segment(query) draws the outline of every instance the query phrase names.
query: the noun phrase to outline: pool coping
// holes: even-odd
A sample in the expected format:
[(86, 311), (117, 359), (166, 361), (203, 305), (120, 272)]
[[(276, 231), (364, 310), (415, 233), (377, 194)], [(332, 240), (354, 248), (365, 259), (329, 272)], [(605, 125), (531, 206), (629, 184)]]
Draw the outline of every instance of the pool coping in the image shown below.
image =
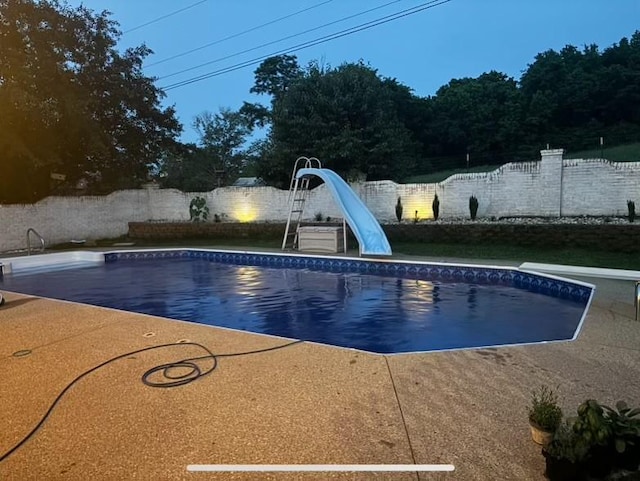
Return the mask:
[[(55, 411), (44, 435), (39, 434), (0, 466), (0, 476), (9, 480), (58, 478), (108, 480), (135, 476), (144, 479), (194, 479), (185, 466), (199, 462), (244, 463), (268, 462), (319, 463), (454, 463), (455, 472), (441, 478), (467, 481), (492, 478), (544, 480), (544, 459), (530, 438), (526, 412), (531, 390), (542, 383), (558, 388), (562, 407), (569, 415), (583, 399), (594, 398), (610, 405), (619, 399), (637, 400), (640, 330), (629, 315), (617, 316), (600, 303), (590, 313), (583, 336), (574, 343), (456, 352), (437, 352), (398, 357), (375, 356), (350, 357), (347, 349), (329, 350), (314, 345), (275, 352), (258, 360), (274, 370), (269, 378), (251, 377), (251, 357), (240, 363), (224, 364), (216, 378), (165, 394), (153, 418), (147, 414), (157, 392), (140, 390), (136, 397), (121, 399), (120, 391), (127, 392), (127, 382), (115, 389), (112, 381), (131, 371), (128, 363), (109, 369), (77, 386)], [(0, 331), (7, 341), (18, 341), (12, 325), (47, 336), (43, 341), (60, 334), (73, 321), (85, 322), (94, 317), (113, 321), (114, 328), (43, 344), (34, 356), (19, 359), (4, 359), (6, 372), (19, 382), (5, 384), (5, 401), (0, 417), (6, 423), (5, 446), (33, 426), (33, 418), (43, 413), (53, 394), (64, 387), (64, 377), (51, 375), (51, 370), (72, 377), (87, 367), (103, 361), (109, 348), (116, 354), (135, 346), (133, 338), (139, 334), (134, 324), (115, 330), (121, 322), (142, 320), (146, 328), (158, 328), (158, 337), (137, 342), (157, 343), (181, 335), (180, 325), (124, 312), (117, 318), (103, 308), (58, 305), (59, 301), (24, 302), (27, 296), (10, 294), (6, 307), (0, 310)], [(201, 325), (188, 326), (189, 337), (224, 347), (228, 335), (220, 336)], [(245, 332), (230, 339), (229, 348), (261, 346), (259, 337)], [(417, 480), (416, 473), (390, 475), (378, 474), (376, 478), (387, 481)], [(116, 411), (136, 406), (114, 419), (100, 413), (106, 407), (113, 407)], [(300, 405), (312, 411), (304, 418), (287, 417)], [(335, 473), (331, 479), (348, 480), (367, 478)], [(196, 401), (196, 410), (185, 415), (180, 408)], [(237, 405), (209, 408), (225, 398)], [(239, 473), (225, 475), (243, 481), (256, 479)], [(388, 383), (380, 382), (374, 371), (385, 371)], [(346, 414), (332, 422), (326, 411)], [(170, 417), (177, 419), (171, 430), (164, 430)], [(208, 415), (219, 408), (226, 417)], [(162, 432), (168, 441), (159, 444), (156, 440)], [(251, 405), (248, 399), (258, 396), (258, 404)], [(266, 416), (274, 421), (259, 424)], [(225, 480), (212, 474), (208, 479)]]

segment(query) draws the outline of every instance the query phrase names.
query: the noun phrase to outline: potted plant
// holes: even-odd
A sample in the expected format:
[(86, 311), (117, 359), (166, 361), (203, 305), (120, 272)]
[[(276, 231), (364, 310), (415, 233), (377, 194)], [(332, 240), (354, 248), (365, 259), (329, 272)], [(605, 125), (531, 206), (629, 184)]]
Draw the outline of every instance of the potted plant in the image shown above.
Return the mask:
[(584, 464), (589, 452), (589, 446), (581, 436), (574, 430), (574, 426), (569, 420), (557, 427), (551, 442), (543, 448), (542, 452), (545, 458), (545, 476), (551, 481), (576, 481), (585, 479), (586, 473)]
[(531, 428), (532, 439), (538, 444), (545, 446), (551, 442), (554, 433), (562, 421), (562, 411), (559, 405), (557, 396), (553, 390), (543, 384), (539, 389), (533, 391), (532, 394), (531, 404), (529, 408), (529, 421)]

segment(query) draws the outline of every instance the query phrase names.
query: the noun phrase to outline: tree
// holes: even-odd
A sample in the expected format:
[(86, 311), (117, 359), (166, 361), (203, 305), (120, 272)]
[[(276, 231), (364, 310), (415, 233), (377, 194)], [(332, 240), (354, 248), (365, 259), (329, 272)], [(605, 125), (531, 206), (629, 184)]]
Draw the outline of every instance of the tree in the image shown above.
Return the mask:
[(54, 172), (64, 174), (70, 186), (90, 172), (96, 181), (92, 188), (93, 192), (105, 192), (121, 186), (134, 186), (146, 179), (150, 167), (156, 163), (164, 151), (175, 146), (175, 139), (181, 129), (172, 108), (159, 108), (163, 94), (142, 71), (142, 61), (151, 51), (144, 45), (119, 53), (115, 47), (120, 35), (116, 22), (110, 20), (108, 12), (96, 13), (84, 7), (72, 8), (55, 0), (0, 0), (0, 144), (3, 160), (0, 194), (0, 202), (31, 202), (49, 194), (51, 190), (49, 175)]
[(180, 148), (168, 153), (162, 161), (159, 176), (160, 183), (163, 188), (173, 188), (178, 189), (184, 192), (206, 192), (212, 190), (218, 186), (217, 178), (215, 169), (210, 159), (205, 150), (192, 143), (182, 145)]
[(513, 160), (508, 158), (520, 140), (520, 130), (522, 114), (520, 93), (514, 80), (501, 73), (493, 71), (481, 75), (477, 78), (455, 79), (439, 89), (433, 101), (433, 121), (431, 129), (439, 140), (441, 156), (458, 154), (459, 162), (464, 162), (466, 152), (470, 152), (477, 157), (489, 157), (493, 160)]
[(176, 155), (171, 155), (164, 159), (162, 170), (162, 184), (166, 187), (172, 187), (187, 191), (203, 191), (229, 184), (236, 180), (244, 168), (248, 160), (249, 155), (245, 146), (248, 134), (252, 133), (246, 117), (239, 112), (227, 108), (223, 108), (216, 114), (206, 111), (195, 117), (193, 125), (200, 135), (199, 145), (190, 144)]
[(409, 90), (394, 80), (381, 78), (374, 69), (361, 63), (353, 64), (344, 64), (337, 68), (321, 68), (316, 64), (312, 64), (284, 91), (274, 97), (269, 147), (259, 166), (260, 176), (279, 185), (287, 185), (294, 159), (302, 155), (319, 157), (325, 166), (348, 178), (354, 171), (363, 172), (371, 179), (400, 179), (409, 173), (416, 160), (420, 147), (412, 137), (412, 133), (403, 122), (403, 104), (401, 98), (411, 98)]
[(526, 106), (527, 118), (524, 127), (539, 144), (550, 143), (576, 150), (595, 146), (598, 137), (603, 136), (616, 143), (636, 140), (640, 132), (640, 34), (636, 31), (630, 41), (625, 38), (600, 53), (596, 45), (585, 46), (581, 51), (570, 44), (558, 52), (550, 50), (537, 55), (522, 76), (520, 86)]
[(216, 170), (223, 172), (225, 177), (230, 181), (234, 181), (242, 170), (246, 156), (244, 148), (247, 137), (251, 132), (251, 128), (247, 123), (246, 118), (240, 113), (227, 108), (222, 108), (219, 113), (214, 115), (209, 112), (205, 112), (197, 116), (194, 121), (194, 126), (199, 133), (202, 147), (211, 160)]
[(281, 55), (268, 58), (262, 62), (258, 68), (254, 71), (254, 76), (255, 80), (254, 85), (250, 90), (251, 93), (262, 94), (271, 96), (271, 107), (266, 107), (261, 104), (244, 102), (243, 106), (240, 111), (245, 117), (251, 126), (266, 127), (271, 121), (272, 111), (274, 102), (280, 100), (293, 84), (304, 75), (298, 64), (296, 56), (290, 55)]

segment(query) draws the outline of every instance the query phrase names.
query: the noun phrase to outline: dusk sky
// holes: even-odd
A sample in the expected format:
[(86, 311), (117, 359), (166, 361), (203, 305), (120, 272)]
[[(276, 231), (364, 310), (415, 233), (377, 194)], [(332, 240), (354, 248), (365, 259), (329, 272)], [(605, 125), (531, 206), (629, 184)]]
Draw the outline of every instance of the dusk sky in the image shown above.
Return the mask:
[[(568, 44), (580, 47), (593, 43), (603, 49), (640, 29), (640, 0), (444, 0), (437, 3), (413, 0), (183, 0), (179, 1), (157, 0), (71, 0), (70, 4), (76, 6), (81, 3), (95, 11), (109, 10), (124, 32), (120, 45), (120, 49), (145, 43), (155, 52), (145, 61), (145, 73), (158, 78), (157, 86), (164, 87), (212, 72), (214, 77), (167, 90), (166, 104), (173, 104), (184, 127), (182, 141), (197, 141), (197, 134), (191, 126), (194, 116), (206, 110), (216, 112), (222, 107), (239, 108), (243, 101), (260, 101), (267, 103), (269, 99), (248, 93), (254, 81), (253, 72), (260, 62), (228, 73), (218, 71), (255, 59), (286, 51), (298, 45), (423, 5), (432, 7), (383, 24), (295, 52), (302, 67), (314, 59), (332, 66), (362, 60), (377, 70), (382, 76), (395, 78), (421, 96), (431, 95), (453, 78), (474, 77), (491, 70), (497, 70), (517, 79), (538, 53), (551, 49), (558, 50)], [(185, 55), (181, 54), (194, 49), (199, 50)], [(329, 27), (317, 28), (333, 22)]]

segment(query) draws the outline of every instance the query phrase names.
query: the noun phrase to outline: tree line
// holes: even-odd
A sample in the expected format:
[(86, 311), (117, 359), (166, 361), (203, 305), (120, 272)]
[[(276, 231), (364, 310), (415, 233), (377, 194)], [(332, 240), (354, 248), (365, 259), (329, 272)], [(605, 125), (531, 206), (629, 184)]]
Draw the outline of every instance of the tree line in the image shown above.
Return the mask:
[[(142, 64), (151, 51), (145, 44), (121, 53), (115, 48), (122, 32), (107, 12), (96, 13), (84, 7), (72, 8), (55, 0), (0, 0), (0, 163), (0, 202), (32, 202), (52, 193), (75, 193), (80, 179), (85, 193), (102, 193), (138, 185), (154, 176), (165, 186), (190, 191), (204, 191), (233, 182), (239, 175), (255, 175), (278, 187), (287, 186), (294, 159), (302, 155), (315, 157), (347, 179), (365, 176), (370, 180), (389, 179), (400, 181), (409, 176), (465, 166), (469, 154), (475, 162), (495, 163), (535, 159), (546, 145), (573, 150), (595, 147), (601, 136), (611, 145), (640, 141), (640, 31), (601, 51), (596, 45), (549, 50), (537, 55), (518, 80), (493, 70), (474, 78), (452, 79), (432, 96), (422, 97), (396, 79), (382, 76), (365, 62), (347, 63), (335, 67), (314, 62), (302, 67), (293, 54), (267, 58), (255, 71), (251, 92), (265, 96), (266, 103), (246, 103), (238, 110), (223, 108), (218, 113), (203, 112), (192, 121), (199, 134), (198, 143), (184, 144), (177, 139), (182, 129), (173, 109), (160, 107), (164, 92), (142, 72)], [(264, 135), (252, 141), (258, 131)]]

